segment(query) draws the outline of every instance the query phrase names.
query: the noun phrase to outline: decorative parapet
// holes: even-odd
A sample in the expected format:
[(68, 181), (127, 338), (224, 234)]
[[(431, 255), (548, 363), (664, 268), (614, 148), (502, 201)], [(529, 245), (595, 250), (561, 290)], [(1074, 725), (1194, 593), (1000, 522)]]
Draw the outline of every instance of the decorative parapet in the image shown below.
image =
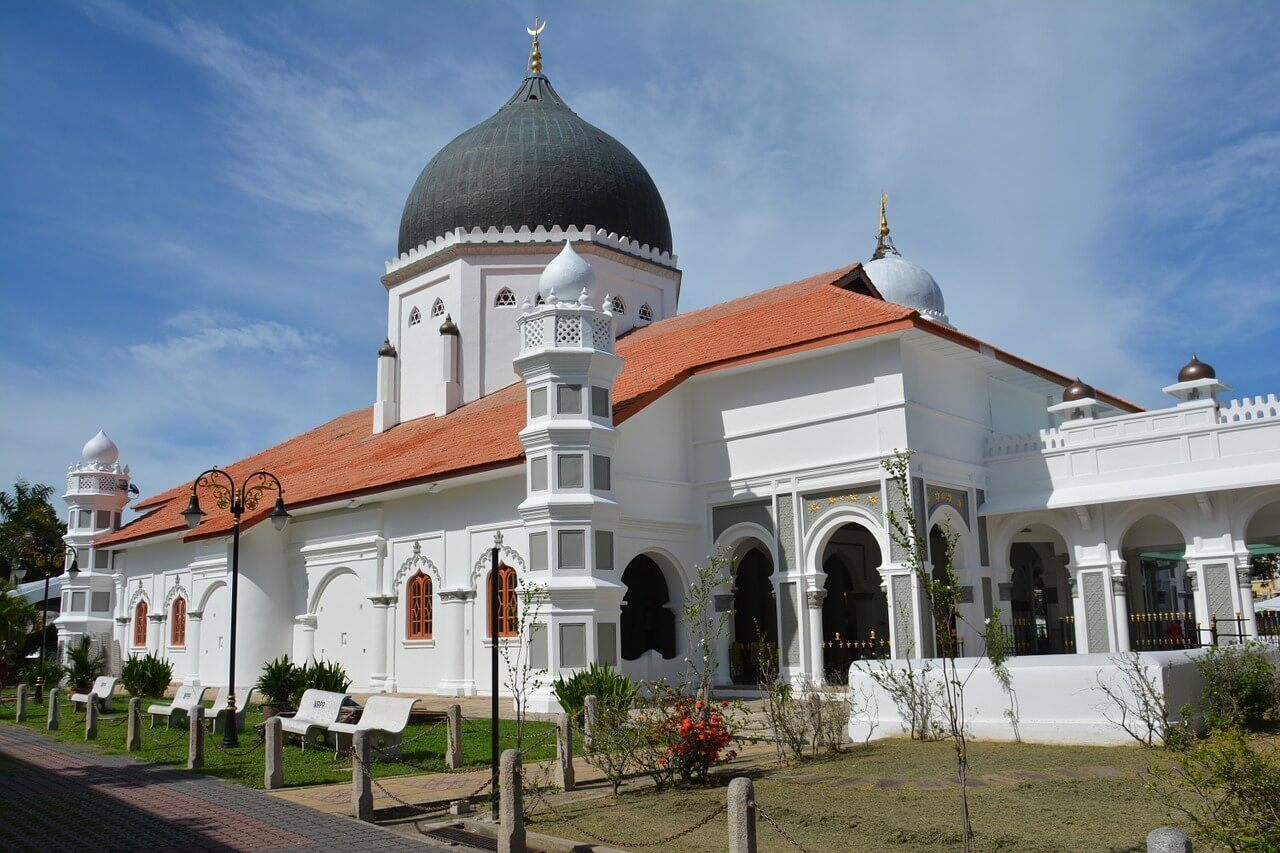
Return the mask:
[(562, 227), (557, 225), (550, 229), (540, 225), (535, 230), (523, 225), (518, 229), (511, 226), (467, 229), (459, 227), (386, 262), (386, 272), (391, 273), (455, 246), (470, 244), (559, 244), (565, 241), (597, 243), (672, 269), (677, 267), (678, 257), (673, 254), (591, 225)]
[(532, 308), (518, 320), (522, 354), (542, 349), (565, 348), (578, 348), (593, 349), (610, 353), (614, 351), (615, 337), (612, 314), (607, 309), (599, 310), (586, 303), (562, 303), (552, 306)]
[(1223, 424), (1275, 419), (1280, 419), (1280, 398), (1275, 394), (1268, 394), (1265, 398), (1261, 396), (1237, 399), (1221, 404), (1218, 410), (1218, 422)]

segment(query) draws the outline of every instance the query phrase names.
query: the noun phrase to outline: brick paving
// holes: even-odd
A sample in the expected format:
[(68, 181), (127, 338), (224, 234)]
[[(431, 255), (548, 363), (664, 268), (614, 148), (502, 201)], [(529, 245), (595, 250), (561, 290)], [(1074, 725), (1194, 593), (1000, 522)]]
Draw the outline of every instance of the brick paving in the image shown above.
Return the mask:
[(425, 851), (457, 850), (444, 844), (434, 844), (296, 804), (202, 774), (141, 763), (125, 756), (99, 755), (76, 745), (49, 741), (26, 729), (0, 724), (0, 801), (6, 805), (0, 819), (0, 851), (120, 850), (181, 851), (373, 851), (400, 849), (408, 844)]

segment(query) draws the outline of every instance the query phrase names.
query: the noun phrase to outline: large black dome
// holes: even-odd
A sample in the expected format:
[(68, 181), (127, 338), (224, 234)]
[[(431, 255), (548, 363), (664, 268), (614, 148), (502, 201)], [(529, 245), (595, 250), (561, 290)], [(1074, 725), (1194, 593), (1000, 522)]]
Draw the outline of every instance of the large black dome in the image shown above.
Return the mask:
[(594, 226), (670, 253), (672, 249), (671, 230), (664, 202), (647, 170), (628, 149), (612, 137), (580, 118), (566, 106), (543, 74), (531, 73), (510, 100), (493, 116), (455, 138), (430, 161), (418, 177), (405, 204), (399, 234), (399, 253), (407, 252), (456, 228)]

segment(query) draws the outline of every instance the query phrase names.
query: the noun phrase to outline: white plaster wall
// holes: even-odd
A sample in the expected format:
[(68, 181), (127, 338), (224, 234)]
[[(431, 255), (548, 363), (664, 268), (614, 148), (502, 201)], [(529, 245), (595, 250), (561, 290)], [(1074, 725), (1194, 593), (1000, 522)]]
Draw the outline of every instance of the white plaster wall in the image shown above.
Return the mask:
[[(972, 737), (985, 740), (1072, 744), (1119, 745), (1133, 743), (1132, 738), (1107, 718), (1117, 712), (1098, 687), (1099, 678), (1135, 701), (1112, 657), (1102, 653), (1014, 658), (1008, 661), (1012, 694), (1006, 691), (984, 660), (968, 678), (965, 695), (968, 729)], [(909, 730), (892, 698), (867, 673), (865, 664), (850, 669), (849, 690), (860, 711), (850, 721), (849, 734), (853, 742), (907, 736)], [(1178, 709), (1186, 702), (1197, 708), (1202, 684), (1193, 660), (1198, 651), (1141, 653), (1147, 677), (1162, 687), (1169, 708)], [(926, 680), (941, 686), (939, 660), (912, 662), (918, 675), (926, 664), (931, 667)], [(975, 666), (975, 658), (957, 660), (963, 675)], [(1016, 729), (1005, 713), (1016, 706), (1018, 723)], [(906, 667), (902, 661), (887, 664), (899, 671)]]
[(369, 689), (371, 643), (376, 640), (369, 628), (368, 612), (372, 606), (368, 598), (368, 581), (350, 570), (341, 570), (327, 582), (320, 592), (316, 608), (315, 659), (339, 663), (344, 667), (354, 689)]

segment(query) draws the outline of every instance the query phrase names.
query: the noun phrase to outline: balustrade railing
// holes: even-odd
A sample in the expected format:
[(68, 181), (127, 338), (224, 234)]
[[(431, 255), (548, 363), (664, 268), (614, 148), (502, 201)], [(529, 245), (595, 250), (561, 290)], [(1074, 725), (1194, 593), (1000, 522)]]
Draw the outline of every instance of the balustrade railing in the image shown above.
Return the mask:
[(1133, 612), (1129, 616), (1130, 647), (1136, 651), (1158, 651), (1196, 648), (1201, 645), (1201, 632), (1192, 612), (1188, 611), (1156, 612)]

